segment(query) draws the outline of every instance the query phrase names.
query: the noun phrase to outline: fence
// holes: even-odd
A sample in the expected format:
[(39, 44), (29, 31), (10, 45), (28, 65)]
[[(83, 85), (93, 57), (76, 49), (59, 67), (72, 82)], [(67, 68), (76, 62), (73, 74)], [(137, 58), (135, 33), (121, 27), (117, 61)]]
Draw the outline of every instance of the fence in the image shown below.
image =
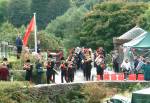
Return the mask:
[(0, 59), (4, 57), (8, 58), (9, 56), (16, 53), (15, 50), (15, 46), (14, 46), (9, 43), (5, 41), (1, 41), (0, 44)]

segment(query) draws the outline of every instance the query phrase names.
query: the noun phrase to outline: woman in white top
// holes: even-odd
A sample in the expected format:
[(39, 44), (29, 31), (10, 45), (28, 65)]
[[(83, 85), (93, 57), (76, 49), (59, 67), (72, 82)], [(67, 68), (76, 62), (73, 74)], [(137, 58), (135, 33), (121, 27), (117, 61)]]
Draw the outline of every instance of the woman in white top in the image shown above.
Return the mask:
[(124, 61), (123, 62), (121, 65), (122, 70), (124, 73), (124, 79), (127, 79), (128, 76), (131, 69), (132, 69), (131, 66), (130, 61), (129, 63), (128, 59), (127, 59)]

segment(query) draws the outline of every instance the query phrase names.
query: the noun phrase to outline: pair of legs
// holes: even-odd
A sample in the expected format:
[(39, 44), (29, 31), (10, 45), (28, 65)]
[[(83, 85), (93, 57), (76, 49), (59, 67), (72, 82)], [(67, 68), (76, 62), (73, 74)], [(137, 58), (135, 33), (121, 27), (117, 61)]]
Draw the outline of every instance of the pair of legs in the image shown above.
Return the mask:
[(41, 84), (42, 78), (42, 72), (39, 72), (37, 75), (37, 80), (38, 78), (37, 83), (40, 84)]
[(26, 81), (30, 81), (31, 83), (32, 79), (32, 72), (30, 71), (26, 71), (25, 81), (26, 79)]
[(61, 83), (64, 83), (64, 77), (66, 82), (67, 82), (66, 70), (61, 70)]
[(126, 70), (122, 71), (124, 72), (124, 79), (128, 79), (129, 71), (130, 70)]
[(20, 59), (21, 54), (22, 50), (22, 48), (23, 47), (19, 46), (17, 48), (17, 59)]
[(97, 75), (100, 75), (100, 79), (103, 80), (103, 74), (104, 70), (102, 69), (100, 65), (98, 65), (97, 67), (96, 65), (97, 71)]
[(85, 72), (85, 76), (87, 81), (89, 81), (91, 77), (91, 69), (92, 67), (90, 63), (87, 63), (86, 65)]
[(74, 72), (73, 68), (69, 68), (68, 71), (68, 82), (73, 82), (74, 80)]
[(54, 78), (55, 79), (53, 75), (53, 71), (52, 70), (48, 70), (46, 73), (47, 79), (47, 84), (49, 84), (51, 80), (51, 82), (54, 82)]

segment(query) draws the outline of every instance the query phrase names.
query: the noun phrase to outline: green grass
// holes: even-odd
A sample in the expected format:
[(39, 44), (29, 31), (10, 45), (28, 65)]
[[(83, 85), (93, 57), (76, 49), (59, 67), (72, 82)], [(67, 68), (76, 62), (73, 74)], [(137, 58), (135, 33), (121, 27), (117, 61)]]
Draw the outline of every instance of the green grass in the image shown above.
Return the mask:
[(27, 82), (21, 81), (23, 82), (17, 81), (12, 82), (8, 81), (4, 82), (6, 81), (0, 81), (0, 91), (2, 91), (7, 89), (18, 88), (22, 88), (30, 86), (29, 85), (29, 83)]

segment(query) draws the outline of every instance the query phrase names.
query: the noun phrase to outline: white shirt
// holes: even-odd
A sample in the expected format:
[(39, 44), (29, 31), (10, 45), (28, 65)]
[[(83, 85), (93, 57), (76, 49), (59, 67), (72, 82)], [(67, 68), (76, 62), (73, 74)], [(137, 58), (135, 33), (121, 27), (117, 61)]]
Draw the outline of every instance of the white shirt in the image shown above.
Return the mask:
[(131, 68), (131, 64), (128, 62), (127, 64), (124, 60), (122, 64), (121, 63), (121, 68), (125, 68), (126, 70), (130, 70)]

